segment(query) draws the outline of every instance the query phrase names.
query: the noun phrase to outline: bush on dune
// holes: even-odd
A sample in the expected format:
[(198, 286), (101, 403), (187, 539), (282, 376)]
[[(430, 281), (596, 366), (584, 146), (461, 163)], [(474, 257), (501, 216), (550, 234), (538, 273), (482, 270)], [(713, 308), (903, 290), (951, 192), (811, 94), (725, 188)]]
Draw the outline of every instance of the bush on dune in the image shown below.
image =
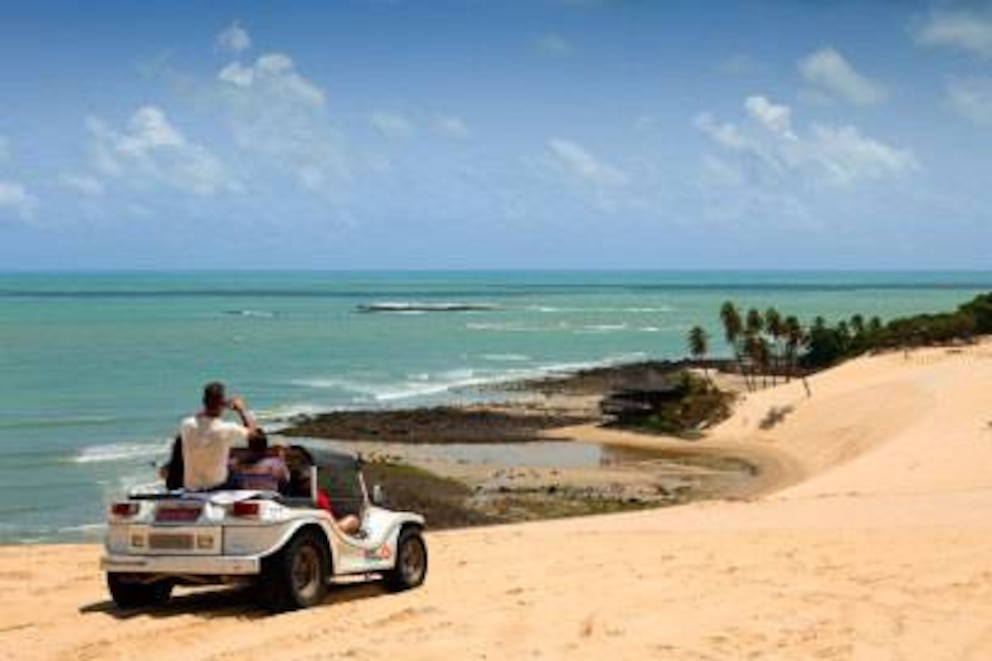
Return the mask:
[(809, 327), (800, 330), (801, 350), (796, 357), (799, 366), (806, 370), (823, 369), (868, 352), (890, 349), (938, 345), (972, 341), (978, 335), (992, 333), (992, 293), (978, 295), (970, 301), (959, 306), (955, 312), (925, 313), (893, 319), (884, 324), (877, 316), (866, 321), (860, 313), (831, 325), (822, 317), (815, 318)]
[(624, 420), (621, 424), (647, 430), (656, 433), (668, 434), (685, 437), (695, 437), (702, 428), (729, 416), (732, 396), (717, 389), (709, 380), (695, 375), (688, 371), (683, 371), (674, 377), (674, 387), (664, 400), (658, 403), (655, 409), (649, 413)]

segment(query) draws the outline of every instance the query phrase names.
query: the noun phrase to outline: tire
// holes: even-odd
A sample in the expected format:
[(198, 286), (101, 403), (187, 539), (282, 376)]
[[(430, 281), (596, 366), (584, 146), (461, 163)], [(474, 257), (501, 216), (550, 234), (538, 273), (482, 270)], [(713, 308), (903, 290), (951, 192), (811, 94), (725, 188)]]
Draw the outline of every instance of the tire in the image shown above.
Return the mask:
[(135, 575), (116, 573), (107, 573), (107, 584), (113, 600), (118, 607), (126, 609), (162, 605), (169, 601), (174, 584), (166, 579), (150, 583), (142, 583)]
[(322, 533), (313, 529), (304, 529), (296, 534), (281, 551), (263, 560), (258, 593), (260, 604), (271, 612), (284, 612), (310, 607), (321, 603), (326, 598), (328, 577), (330, 570), (330, 556), (326, 541)]
[(397, 542), (395, 567), (384, 575), (386, 585), (393, 591), (402, 591), (417, 587), (423, 583), (426, 577), (428, 566), (428, 557), (427, 548), (420, 529), (416, 527), (408, 526), (401, 530)]

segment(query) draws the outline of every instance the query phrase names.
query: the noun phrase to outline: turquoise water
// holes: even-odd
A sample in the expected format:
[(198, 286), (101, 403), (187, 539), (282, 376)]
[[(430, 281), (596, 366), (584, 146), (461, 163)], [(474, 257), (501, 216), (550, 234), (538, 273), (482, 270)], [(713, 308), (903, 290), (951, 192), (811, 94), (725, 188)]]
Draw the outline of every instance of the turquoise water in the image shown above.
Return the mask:
[[(819, 314), (831, 319), (858, 313), (886, 318), (915, 312), (946, 310), (992, 287), (992, 273), (641, 272), (383, 273), (312, 272), (306, 273), (198, 273), (0, 274), (0, 542), (91, 539), (98, 535), (105, 504), (125, 487), (153, 479), (152, 464), (161, 463), (179, 418), (196, 408), (203, 382), (221, 378), (271, 423), (296, 413), (340, 408), (406, 406), (474, 397), (468, 386), (609, 362), (683, 356), (687, 329), (699, 323), (712, 333), (715, 354), (726, 353), (719, 339), (718, 307), (728, 297), (744, 307), (773, 305), (806, 321)], [(358, 305), (474, 304), (486, 309), (469, 311), (409, 310), (360, 314)]]

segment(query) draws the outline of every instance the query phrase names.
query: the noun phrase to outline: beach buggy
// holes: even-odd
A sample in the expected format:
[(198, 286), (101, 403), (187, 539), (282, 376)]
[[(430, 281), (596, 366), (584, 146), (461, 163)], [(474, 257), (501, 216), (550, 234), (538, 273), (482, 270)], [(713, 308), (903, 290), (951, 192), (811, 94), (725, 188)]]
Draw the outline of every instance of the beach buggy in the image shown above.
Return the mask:
[[(323, 602), (328, 584), (350, 576), (350, 580), (380, 578), (394, 591), (417, 587), (425, 580), (428, 557), (423, 535), (424, 518), (416, 513), (391, 511), (379, 505), (381, 490), (376, 486), (370, 499), (361, 471), (361, 460), (349, 451), (313, 446), (292, 446), (300, 479), (291, 494), (263, 491), (230, 490), (207, 492), (168, 491), (163, 487), (137, 489), (109, 507), (105, 557), (101, 558), (110, 592), (117, 606), (129, 608), (162, 604), (168, 600), (174, 586), (254, 582), (261, 605), (276, 612), (309, 607)], [(341, 530), (335, 520), (351, 513), (361, 520), (361, 529), (352, 536)], [(334, 514), (325, 507), (329, 500)]]

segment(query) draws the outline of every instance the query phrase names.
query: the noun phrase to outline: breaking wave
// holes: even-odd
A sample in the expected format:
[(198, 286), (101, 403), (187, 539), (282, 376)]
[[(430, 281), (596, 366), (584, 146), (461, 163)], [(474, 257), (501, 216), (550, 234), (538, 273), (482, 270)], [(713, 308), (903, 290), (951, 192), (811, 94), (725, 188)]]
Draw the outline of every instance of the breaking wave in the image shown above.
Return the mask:
[(116, 443), (83, 447), (74, 457), (72, 462), (81, 464), (115, 462), (129, 461), (141, 459), (149, 459), (161, 456), (168, 451), (170, 441), (161, 441), (154, 443)]
[(224, 314), (231, 316), (235, 316), (251, 318), (274, 318), (277, 314), (274, 312), (262, 310), (243, 309), (241, 310), (227, 310)]
[(498, 305), (487, 303), (439, 302), (378, 302), (374, 303), (357, 305), (354, 311), (364, 313), (413, 313), (446, 312), (496, 311), (502, 309)]
[[(582, 370), (645, 359), (648, 355), (640, 351), (610, 356), (601, 360), (552, 363), (534, 366), (508, 367), (503, 369), (487, 368), (459, 368), (436, 373), (412, 373), (396, 379), (382, 381), (340, 378), (314, 378), (293, 380), (291, 385), (316, 390), (338, 390), (353, 394), (352, 404), (358, 406), (365, 404), (388, 404), (396, 402), (437, 397), (467, 389), (537, 378), (567, 374)], [(501, 361), (509, 362), (530, 360), (527, 356), (515, 354), (493, 354)], [(301, 413), (319, 413), (320, 409), (310, 406), (299, 406)]]

